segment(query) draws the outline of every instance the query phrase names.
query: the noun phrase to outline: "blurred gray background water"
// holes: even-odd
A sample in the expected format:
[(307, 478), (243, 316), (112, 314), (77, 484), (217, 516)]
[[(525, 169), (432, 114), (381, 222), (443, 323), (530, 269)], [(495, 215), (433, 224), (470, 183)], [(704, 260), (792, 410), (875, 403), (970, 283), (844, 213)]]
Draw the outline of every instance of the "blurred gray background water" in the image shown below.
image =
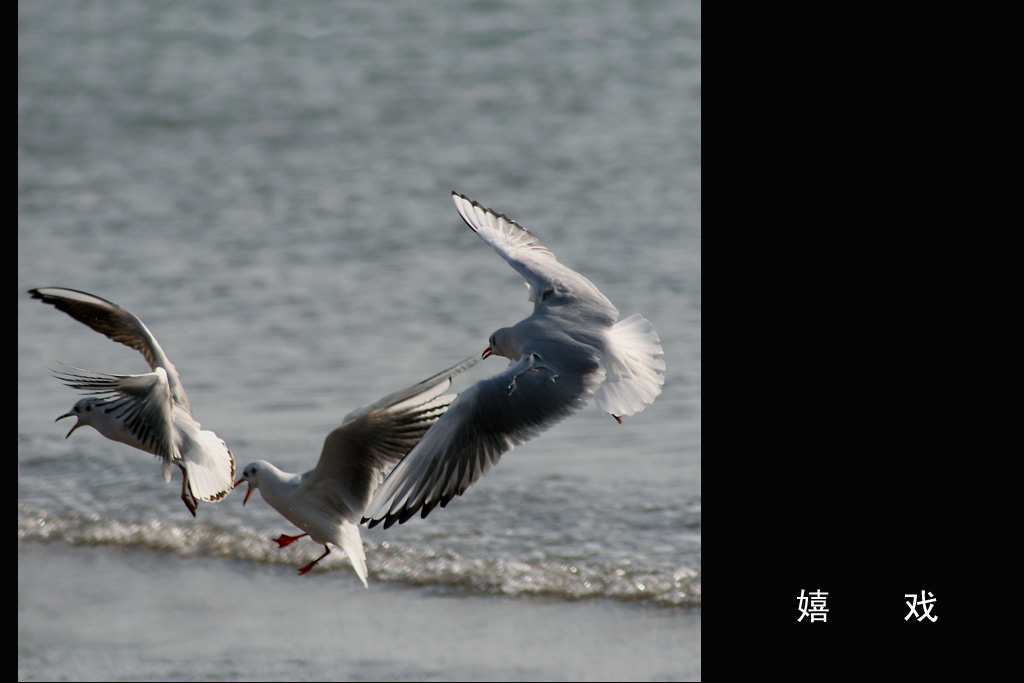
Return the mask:
[[(371, 583), (449, 588), (463, 595), (612, 599), (663, 610), (700, 609), (700, 360), (700, 2), (611, 2), (241, 3), (19, 2), (18, 498), (20, 547), (47, 542), (123, 549), (130, 564), (139, 550), (224, 562), (229, 571), (283, 571), (281, 581), (319, 552), (312, 542), (279, 551), (267, 537), (295, 530), (255, 495), (243, 509), (239, 493), (190, 517), (152, 457), (83, 430), (64, 440), (69, 422), (53, 423), (78, 397), (48, 376), (57, 361), (104, 372), (145, 372), (142, 357), (25, 295), (31, 287), (64, 286), (88, 291), (128, 307), (150, 327), (180, 372), (198, 420), (229, 443), (239, 465), (264, 458), (291, 472), (313, 467), (325, 436), (351, 410), (483, 350), (489, 333), (530, 313), (522, 278), (462, 223), (449, 197), (453, 189), (525, 225), (564, 263), (590, 278), (625, 315), (642, 312), (661, 334), (667, 368), (664, 392), (651, 407), (620, 424), (591, 407), (503, 457), (501, 463), (447, 508), (390, 530), (363, 530)], [(316, 571), (348, 586), (357, 580), (337, 550)], [(505, 359), (489, 359), (456, 381), (455, 391), (504, 367)]]

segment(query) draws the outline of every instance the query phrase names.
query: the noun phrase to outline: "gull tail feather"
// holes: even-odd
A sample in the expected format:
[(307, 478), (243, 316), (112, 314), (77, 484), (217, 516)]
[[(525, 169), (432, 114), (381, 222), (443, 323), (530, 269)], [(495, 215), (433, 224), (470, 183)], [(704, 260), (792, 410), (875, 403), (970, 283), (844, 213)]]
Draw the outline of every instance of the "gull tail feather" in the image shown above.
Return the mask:
[(189, 488), (195, 498), (202, 501), (213, 502), (220, 501), (233, 490), (235, 467), (233, 455), (224, 442), (213, 431), (203, 430), (198, 433), (198, 443), (192, 448), (188, 449), (183, 458), (183, 464), (188, 474)]
[(350, 522), (346, 521), (342, 523), (340, 533), (340, 545), (352, 563), (354, 569), (364, 586), (368, 588), (367, 576), (368, 574), (366, 560), (362, 542), (358, 526)]
[(595, 394), (595, 403), (602, 410), (616, 416), (631, 415), (641, 411), (661, 393), (664, 382), (665, 363), (660, 339), (650, 322), (638, 313), (617, 322), (607, 334), (607, 348), (601, 362), (606, 374), (605, 380)]

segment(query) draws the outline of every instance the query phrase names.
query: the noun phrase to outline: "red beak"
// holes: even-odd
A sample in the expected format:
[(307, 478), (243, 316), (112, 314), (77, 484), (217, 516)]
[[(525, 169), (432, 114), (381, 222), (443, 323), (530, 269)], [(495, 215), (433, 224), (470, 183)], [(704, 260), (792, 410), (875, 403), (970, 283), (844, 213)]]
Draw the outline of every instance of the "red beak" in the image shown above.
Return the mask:
[[(252, 493), (254, 489), (250, 486), (243, 500), (243, 507), (244, 507)], [(234, 483), (234, 487), (237, 487), (247, 480), (243, 479)]]
[(487, 347), (482, 354), (481, 358), (484, 359), (492, 355), (492, 347)]
[[(68, 417), (75, 417), (75, 414), (73, 412), (69, 412), (69, 413), (62, 415), (55, 419), (55, 422)], [(80, 421), (75, 424), (67, 434), (65, 438), (67, 439), (82, 423)]]

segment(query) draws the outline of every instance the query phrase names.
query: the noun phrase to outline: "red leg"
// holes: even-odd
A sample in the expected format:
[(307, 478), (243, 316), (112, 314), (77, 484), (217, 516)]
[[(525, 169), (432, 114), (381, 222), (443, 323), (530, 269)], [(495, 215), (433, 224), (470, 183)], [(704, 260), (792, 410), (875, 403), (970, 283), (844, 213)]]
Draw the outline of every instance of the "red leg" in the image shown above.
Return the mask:
[(273, 540), (278, 543), (279, 548), (282, 548), (303, 537), (309, 535), (305, 533), (300, 535), (294, 536), (290, 536), (282, 534), (281, 536)]
[(196, 516), (197, 501), (196, 500), (189, 490), (188, 485), (187, 470), (179, 464), (183, 476), (182, 499), (188, 509), (194, 518)]
[(314, 568), (318, 563), (321, 560), (325, 557), (330, 553), (330, 548), (325, 544), (325, 553), (315, 560), (309, 564), (299, 569), (299, 574), (302, 575), (308, 572)]

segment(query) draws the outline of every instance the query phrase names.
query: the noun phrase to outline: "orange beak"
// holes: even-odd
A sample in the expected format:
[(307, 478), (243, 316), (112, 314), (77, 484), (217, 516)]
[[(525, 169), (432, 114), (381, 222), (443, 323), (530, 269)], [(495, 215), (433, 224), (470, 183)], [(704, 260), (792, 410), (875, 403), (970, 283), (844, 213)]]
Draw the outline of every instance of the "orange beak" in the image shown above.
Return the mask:
[[(243, 508), (254, 490), (251, 484), (243, 500)], [(234, 487), (237, 487), (247, 480), (243, 479), (234, 483)]]

